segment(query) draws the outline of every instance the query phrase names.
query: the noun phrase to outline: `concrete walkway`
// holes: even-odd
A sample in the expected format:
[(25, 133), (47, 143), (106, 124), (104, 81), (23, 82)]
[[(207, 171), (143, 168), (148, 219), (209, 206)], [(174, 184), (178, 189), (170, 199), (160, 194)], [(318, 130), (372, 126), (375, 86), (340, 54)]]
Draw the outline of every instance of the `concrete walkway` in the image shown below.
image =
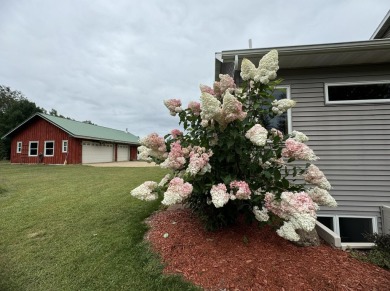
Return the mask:
[(154, 163), (150, 163), (143, 161), (123, 161), (125, 162), (120, 162), (102, 163), (84, 164), (85, 165), (96, 167), (154, 167), (158, 166)]

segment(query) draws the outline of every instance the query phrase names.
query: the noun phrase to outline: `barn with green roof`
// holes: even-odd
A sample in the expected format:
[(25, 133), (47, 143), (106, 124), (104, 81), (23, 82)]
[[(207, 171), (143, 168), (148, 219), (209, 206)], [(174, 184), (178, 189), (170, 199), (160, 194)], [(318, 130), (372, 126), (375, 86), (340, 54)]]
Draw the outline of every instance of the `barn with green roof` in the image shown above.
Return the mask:
[(82, 164), (137, 160), (137, 147), (140, 146), (138, 137), (128, 132), (62, 118), (40, 113), (37, 113), (6, 134), (3, 138), (7, 137), (11, 138), (11, 163), (34, 163), (57, 164)]

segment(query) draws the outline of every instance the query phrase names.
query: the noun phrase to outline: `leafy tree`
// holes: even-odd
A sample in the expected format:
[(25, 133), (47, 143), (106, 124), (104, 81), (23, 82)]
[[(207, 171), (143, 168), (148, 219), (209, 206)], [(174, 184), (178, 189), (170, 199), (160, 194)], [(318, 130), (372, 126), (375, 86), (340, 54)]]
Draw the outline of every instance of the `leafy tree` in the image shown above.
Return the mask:
[[(44, 112), (44, 110), (36, 105), (35, 103), (30, 101), (19, 91), (10, 90), (11, 88), (0, 84), (0, 137), (4, 136), (4, 135), (35, 113), (40, 112)], [(9, 158), (10, 154), (10, 138), (0, 139), (0, 159)]]

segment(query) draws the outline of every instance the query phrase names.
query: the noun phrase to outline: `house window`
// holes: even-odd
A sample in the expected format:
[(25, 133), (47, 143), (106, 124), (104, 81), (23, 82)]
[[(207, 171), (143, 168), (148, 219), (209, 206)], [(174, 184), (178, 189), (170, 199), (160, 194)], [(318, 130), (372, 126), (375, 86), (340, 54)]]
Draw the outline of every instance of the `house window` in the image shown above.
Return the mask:
[[(264, 126), (269, 130), (273, 128), (280, 130), (283, 134), (287, 134), (292, 132), (291, 123), (291, 109), (289, 109), (289, 110), (281, 115), (273, 117), (274, 118), (265, 118), (265, 120), (263, 120)], [(275, 100), (288, 99), (290, 99), (290, 87), (288, 86), (277, 86), (273, 92), (272, 94), (275, 98)]]
[(67, 153), (68, 151), (68, 141), (66, 140), (62, 140), (62, 153)]
[(54, 156), (54, 141), (45, 141), (44, 156)]
[(370, 217), (336, 216), (318, 216), (317, 220), (324, 225), (339, 235), (342, 243), (349, 243), (351, 242), (356, 243), (360, 243), (369, 242), (364, 238), (364, 234), (371, 234), (377, 232), (376, 221), (376, 217)]
[(20, 141), (21, 142), (17, 142), (17, 146), (16, 153), (21, 153), (22, 151), (22, 142)]
[(38, 154), (38, 142), (36, 141), (30, 141), (29, 144), (29, 156), (37, 156)]
[(390, 102), (390, 81), (377, 81), (373, 82), (366, 82), (344, 83), (331, 83), (325, 84), (325, 88), (326, 104), (345, 104), (368, 103), (375, 103)]
[(364, 234), (370, 233), (371, 235), (373, 232), (373, 218), (359, 218), (343, 217), (339, 217), (339, 226), (341, 241), (344, 242), (366, 242), (368, 241), (364, 238)]

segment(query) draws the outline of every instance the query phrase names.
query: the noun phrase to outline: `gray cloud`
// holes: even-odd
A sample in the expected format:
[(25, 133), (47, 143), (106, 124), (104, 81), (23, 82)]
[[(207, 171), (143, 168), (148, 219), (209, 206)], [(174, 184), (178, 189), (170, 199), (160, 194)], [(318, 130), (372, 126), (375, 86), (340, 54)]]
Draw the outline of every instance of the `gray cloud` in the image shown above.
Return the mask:
[(170, 116), (162, 101), (169, 98), (181, 98), (185, 107), (190, 100), (198, 100), (200, 83), (212, 84), (214, 73), (214, 53), (223, 50), (244, 48), (248, 47), (248, 39), (252, 37), (254, 47), (266, 47), (361, 40), (368, 39), (389, 9), (387, 1), (334, 0), (326, 1), (234, 1), (230, 0), (222, 1), (102, 1), (17, 1), (5, 0), (0, 11), (0, 83), (21, 91), (33, 102), (49, 110), (54, 107), (61, 114), (80, 120), (90, 120), (100, 125), (121, 129), (128, 128), (130, 132), (142, 136), (153, 131), (163, 134), (177, 126), (178, 119)]

